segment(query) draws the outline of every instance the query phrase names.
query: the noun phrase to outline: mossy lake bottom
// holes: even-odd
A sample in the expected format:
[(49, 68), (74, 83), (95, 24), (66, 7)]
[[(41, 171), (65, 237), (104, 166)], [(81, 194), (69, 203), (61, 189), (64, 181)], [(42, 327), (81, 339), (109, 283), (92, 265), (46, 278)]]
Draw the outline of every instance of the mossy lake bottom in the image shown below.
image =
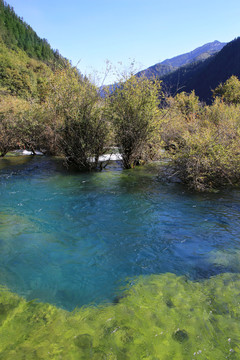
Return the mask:
[(42, 157), (18, 157), (0, 159), (0, 282), (2, 286), (0, 294), (0, 359), (123, 359), (179, 360), (192, 359), (240, 359), (240, 190), (227, 190), (214, 194), (198, 194), (189, 192), (179, 184), (163, 184), (158, 175), (158, 165), (154, 164), (129, 171), (123, 171), (115, 164), (103, 172), (86, 174), (67, 172), (62, 166), (60, 160)]

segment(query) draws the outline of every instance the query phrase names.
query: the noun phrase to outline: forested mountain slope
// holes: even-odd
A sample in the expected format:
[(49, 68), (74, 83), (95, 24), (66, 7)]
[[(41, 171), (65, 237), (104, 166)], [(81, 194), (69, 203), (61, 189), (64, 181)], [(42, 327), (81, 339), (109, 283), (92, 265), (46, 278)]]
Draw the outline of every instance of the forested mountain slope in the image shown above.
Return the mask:
[(19, 96), (26, 99), (41, 97), (42, 96), (41, 92), (43, 91), (44, 84), (52, 71), (44, 62), (30, 58), (26, 53), (26, 52), (20, 49), (13, 50), (8, 48), (0, 38), (0, 86), (2, 93), (8, 93), (11, 95)]
[(58, 51), (52, 50), (46, 39), (40, 39), (31, 27), (15, 14), (14, 9), (2, 0), (0, 0), (0, 85), (1, 95), (8, 94), (21, 97), (28, 100), (34, 98), (40, 100), (44, 97), (45, 85), (51, 73), (59, 68), (63, 68), (68, 61), (60, 55)]
[(29, 57), (41, 60), (45, 62), (52, 63), (56, 62), (61, 63), (63, 59), (57, 50), (55, 51), (51, 48), (46, 39), (41, 39), (32, 28), (19, 17), (17, 16), (12, 7), (2, 0), (0, 0), (0, 36), (7, 47), (14, 50), (21, 49), (25, 51)]

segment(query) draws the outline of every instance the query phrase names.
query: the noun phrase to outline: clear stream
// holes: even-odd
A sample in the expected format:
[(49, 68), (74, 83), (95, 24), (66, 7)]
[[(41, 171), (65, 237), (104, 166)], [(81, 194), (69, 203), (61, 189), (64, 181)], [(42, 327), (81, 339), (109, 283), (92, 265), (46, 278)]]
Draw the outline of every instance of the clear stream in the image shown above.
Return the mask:
[(36, 299), (54, 304), (68, 310), (92, 303), (116, 302), (126, 284), (139, 275), (157, 274), (169, 272), (179, 275), (184, 275), (193, 280), (203, 279), (224, 272), (240, 272), (240, 190), (227, 190), (214, 194), (198, 194), (187, 191), (179, 184), (163, 184), (158, 175), (158, 165), (151, 165), (128, 171), (122, 171), (115, 163), (105, 171), (96, 173), (81, 173), (67, 172), (63, 167), (60, 160), (46, 157), (5, 157), (0, 162), (0, 284), (5, 285), (12, 291), (24, 296), (27, 300)]

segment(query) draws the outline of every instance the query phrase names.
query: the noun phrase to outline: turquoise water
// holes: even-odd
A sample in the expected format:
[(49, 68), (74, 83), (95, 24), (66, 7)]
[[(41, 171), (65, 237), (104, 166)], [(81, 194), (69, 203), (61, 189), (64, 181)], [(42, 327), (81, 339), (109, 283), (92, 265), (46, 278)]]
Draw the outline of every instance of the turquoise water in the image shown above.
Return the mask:
[(184, 275), (193, 280), (203, 279), (222, 272), (240, 272), (240, 190), (222, 191), (217, 194), (198, 194), (189, 192), (178, 184), (163, 184), (159, 178), (156, 164), (124, 172), (116, 165), (103, 172), (86, 174), (67, 172), (62, 166), (59, 160), (42, 157), (9, 157), (0, 161), (0, 283), (29, 300), (38, 299), (71, 310), (77, 307), (91, 303), (116, 302), (126, 282), (133, 281), (135, 276), (170, 272), (179, 275)]

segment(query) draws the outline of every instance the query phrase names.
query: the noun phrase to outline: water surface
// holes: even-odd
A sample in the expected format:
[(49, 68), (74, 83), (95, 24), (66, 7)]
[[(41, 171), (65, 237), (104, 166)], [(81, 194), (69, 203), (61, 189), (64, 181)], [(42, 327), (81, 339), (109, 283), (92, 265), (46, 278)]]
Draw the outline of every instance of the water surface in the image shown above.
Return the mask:
[(140, 275), (159, 274), (169, 272), (195, 280), (203, 279), (222, 272), (239, 272), (240, 246), (240, 191), (236, 190), (220, 192), (216, 194), (198, 194), (189, 192), (178, 184), (163, 184), (159, 178), (156, 164), (124, 172), (117, 166), (111, 166), (107, 171), (89, 174), (68, 172), (63, 168), (59, 160), (45, 157), (20, 157), (0, 159), (0, 283), (29, 300), (37, 299), (71, 310), (82, 305), (115, 301), (125, 283)]

